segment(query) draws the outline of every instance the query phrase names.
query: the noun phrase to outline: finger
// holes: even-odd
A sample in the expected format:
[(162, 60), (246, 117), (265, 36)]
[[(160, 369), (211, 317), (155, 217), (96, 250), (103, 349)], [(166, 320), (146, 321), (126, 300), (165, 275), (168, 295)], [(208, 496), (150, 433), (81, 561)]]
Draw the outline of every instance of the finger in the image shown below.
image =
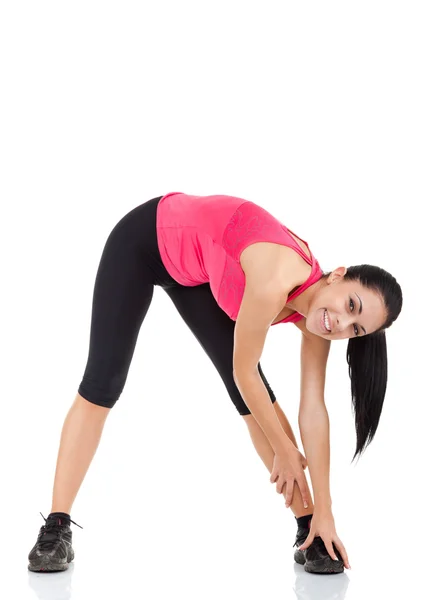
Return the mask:
[(270, 478), (270, 482), (273, 483), (275, 482), (278, 476), (278, 474), (274, 471), (272, 471)]
[(287, 482), (284, 482), (282, 490), (281, 494), (282, 493), (285, 499), (285, 504), (286, 508), (288, 507), (287, 500), (286, 501), (287, 495), (287, 491), (288, 487)]
[(285, 481), (281, 479), (279, 479), (276, 486), (276, 490), (279, 494), (283, 493), (283, 488), (285, 484)]
[(286, 507), (288, 507), (292, 504), (294, 488), (294, 479), (292, 478), (287, 480), (286, 485), (286, 496), (285, 494), (286, 500)]
[(339, 538), (337, 537), (335, 541), (335, 548), (337, 548), (338, 552), (341, 556), (342, 559), (344, 563), (347, 568), (351, 568), (350, 567), (348, 556), (345, 548), (343, 544)]
[(331, 558), (335, 561), (339, 560), (338, 559), (334, 551), (333, 545), (331, 540), (328, 538), (325, 539), (327, 540), (323, 539), (325, 546)]
[(308, 537), (306, 539), (302, 545), (300, 545), (298, 549), (303, 550), (304, 550), (311, 545), (314, 538), (314, 534), (309, 533)]
[(303, 502), (304, 507), (307, 508), (309, 504), (310, 498), (310, 494), (309, 489), (307, 485), (306, 479), (304, 477), (300, 477), (297, 481), (300, 492)]

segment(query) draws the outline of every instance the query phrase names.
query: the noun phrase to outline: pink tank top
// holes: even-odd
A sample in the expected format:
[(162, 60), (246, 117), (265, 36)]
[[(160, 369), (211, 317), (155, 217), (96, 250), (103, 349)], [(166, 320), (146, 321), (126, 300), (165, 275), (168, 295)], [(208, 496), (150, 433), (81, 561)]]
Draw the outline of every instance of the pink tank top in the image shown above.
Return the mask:
[[(232, 320), (236, 320), (241, 303), (245, 286), (245, 275), (239, 261), (240, 254), (248, 246), (257, 242), (271, 242), (292, 247), (312, 268), (311, 273), (306, 281), (287, 297), (289, 302), (322, 277), (323, 272), (305, 240), (296, 236), (307, 245), (310, 253), (310, 260), (288, 232), (294, 233), (259, 205), (241, 198), (225, 195), (196, 196), (177, 192), (165, 194), (159, 202), (157, 212), (157, 230), (159, 251), (165, 268), (174, 280), (185, 286), (194, 286), (209, 282), (212, 293), (218, 304)], [(296, 312), (278, 322), (297, 322), (304, 317)]]

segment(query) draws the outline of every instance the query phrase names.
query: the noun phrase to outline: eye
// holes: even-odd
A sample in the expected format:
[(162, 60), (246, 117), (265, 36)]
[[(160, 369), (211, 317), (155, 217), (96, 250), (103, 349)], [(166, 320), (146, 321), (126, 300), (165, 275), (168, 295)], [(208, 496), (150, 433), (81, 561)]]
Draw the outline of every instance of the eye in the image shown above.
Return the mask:
[[(355, 335), (358, 336), (359, 332), (359, 330), (357, 326), (355, 324), (353, 327)], [(350, 307), (352, 304), (352, 312), (354, 311), (355, 307), (354, 301), (351, 298), (350, 300)]]

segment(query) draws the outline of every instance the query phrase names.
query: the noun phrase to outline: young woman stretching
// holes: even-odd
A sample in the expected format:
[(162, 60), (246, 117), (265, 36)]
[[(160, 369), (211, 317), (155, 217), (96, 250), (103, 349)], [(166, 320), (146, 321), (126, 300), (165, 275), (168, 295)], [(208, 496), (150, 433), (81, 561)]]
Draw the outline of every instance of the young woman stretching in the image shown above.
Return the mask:
[[(243, 417), (257, 452), (271, 474), (270, 480), (284, 496), (298, 523), (294, 559), (312, 573), (338, 573), (350, 567), (345, 547), (336, 533), (329, 488), (329, 422), (324, 400), (325, 371), (331, 340), (349, 339), (347, 353), (357, 436), (355, 457), (363, 452), (376, 433), (386, 391), (387, 363), (385, 330), (397, 319), (402, 307), (402, 290), (393, 276), (379, 267), (368, 265), (341, 267), (325, 274), (306, 243), (264, 209), (250, 201), (227, 195), (201, 196), (172, 193), (142, 203), (124, 216), (111, 231), (103, 251), (94, 285), (89, 353), (84, 375), (63, 426), (56, 469), (51, 510), (28, 557), (31, 571), (55, 571), (67, 569), (74, 557), (70, 511), (97, 448), (107, 416), (123, 391), (140, 328), (153, 296), (154, 284), (164, 289), (218, 371), (239, 414)], [(299, 451), (293, 431), (261, 369), (260, 359), (269, 327), (281, 323), (292, 323), (301, 330), (301, 393), (298, 421), (305, 456)], [(303, 471), (308, 465), (314, 494), (313, 500)]]

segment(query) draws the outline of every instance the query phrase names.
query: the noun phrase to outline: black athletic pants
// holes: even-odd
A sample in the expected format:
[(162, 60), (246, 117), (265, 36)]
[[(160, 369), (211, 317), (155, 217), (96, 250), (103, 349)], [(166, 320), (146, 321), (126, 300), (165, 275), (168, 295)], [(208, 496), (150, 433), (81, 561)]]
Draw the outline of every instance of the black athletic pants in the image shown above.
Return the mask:
[[(140, 328), (153, 296), (154, 285), (160, 286), (169, 296), (184, 320), (216, 367), (238, 412), (243, 416), (251, 413), (242, 398), (233, 378), (233, 347), (235, 322), (220, 308), (212, 294), (208, 283), (192, 287), (180, 285), (169, 274), (164, 266), (159, 252), (156, 227), (157, 206), (162, 196), (147, 201), (130, 211), (115, 225), (106, 242), (99, 265), (94, 287), (88, 360), (78, 393), (92, 403), (109, 408), (113, 407), (123, 390), (136, 344)], [(275, 398), (258, 362), (258, 369), (273, 403)]]

